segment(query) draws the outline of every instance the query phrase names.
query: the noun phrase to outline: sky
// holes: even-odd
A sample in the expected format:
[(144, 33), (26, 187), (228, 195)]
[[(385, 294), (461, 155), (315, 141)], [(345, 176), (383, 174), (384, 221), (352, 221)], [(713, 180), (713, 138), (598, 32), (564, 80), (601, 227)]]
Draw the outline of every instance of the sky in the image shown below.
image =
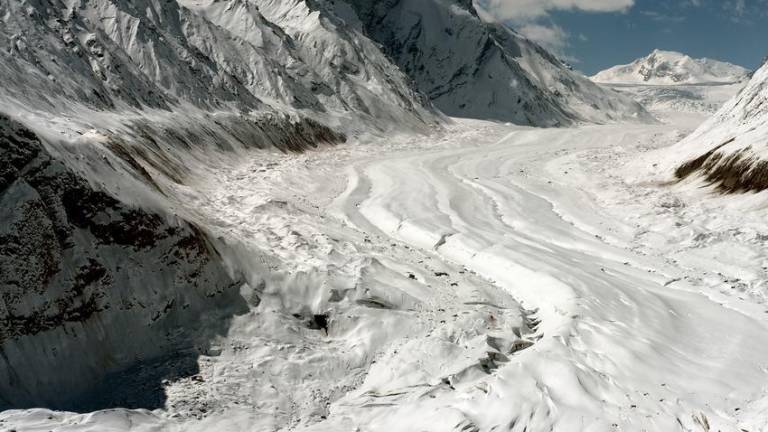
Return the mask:
[(570, 63), (577, 69), (589, 75), (618, 64), (625, 64), (647, 55), (654, 49), (679, 51), (696, 58), (705, 57), (726, 61), (752, 69), (757, 68), (768, 53), (768, 0), (477, 0), (486, 11), (552, 51)]

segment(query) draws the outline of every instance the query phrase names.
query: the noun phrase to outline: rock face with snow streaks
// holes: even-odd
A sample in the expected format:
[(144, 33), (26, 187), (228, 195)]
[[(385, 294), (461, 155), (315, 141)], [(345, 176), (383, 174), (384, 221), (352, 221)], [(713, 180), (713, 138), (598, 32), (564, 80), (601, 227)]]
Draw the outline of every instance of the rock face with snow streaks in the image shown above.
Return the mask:
[[(380, 115), (391, 121), (428, 116), (419, 97), (410, 90), (403, 75), (386, 61), (374, 46), (359, 35), (332, 26), (325, 36), (334, 52), (314, 51), (317, 47), (287, 34), (281, 27), (265, 19), (253, 1), (235, 0), (224, 2), (187, 0), (183, 1), (91, 1), (27, 0), (21, 1), (0, 1), (0, 12), (7, 30), (0, 33), (1, 76), (5, 83), (2, 90), (10, 97), (42, 107), (78, 102), (97, 109), (149, 108), (171, 110), (180, 105), (188, 105), (207, 110), (248, 110), (287, 107), (317, 113), (331, 109), (366, 116)], [(301, 19), (314, 21), (323, 30), (326, 20), (307, 10)]]
[(571, 70), (561, 61), (537, 45), (504, 26), (483, 20), (469, 1), (411, 0), (391, 1), (349, 0), (367, 34), (380, 43), (393, 61), (412, 78), (417, 88), (428, 96), (439, 109), (452, 116), (493, 119), (529, 125), (544, 126), (568, 125), (577, 122), (594, 122), (601, 123), (619, 120), (650, 120), (643, 108), (629, 98), (598, 86)]
[[(0, 407), (55, 406), (73, 409), (79, 395), (109, 374), (130, 366), (138, 361), (190, 349), (204, 349), (210, 338), (225, 331), (228, 317), (244, 311), (244, 303), (239, 298), (240, 281), (223, 266), (216, 247), (201, 229), (181, 220), (173, 220), (120, 202), (110, 195), (95, 188), (86, 180), (52, 157), (35, 133), (2, 114), (0, 120), (0, 204), (0, 294), (3, 300), (0, 312)], [(205, 328), (194, 323), (219, 323)]]

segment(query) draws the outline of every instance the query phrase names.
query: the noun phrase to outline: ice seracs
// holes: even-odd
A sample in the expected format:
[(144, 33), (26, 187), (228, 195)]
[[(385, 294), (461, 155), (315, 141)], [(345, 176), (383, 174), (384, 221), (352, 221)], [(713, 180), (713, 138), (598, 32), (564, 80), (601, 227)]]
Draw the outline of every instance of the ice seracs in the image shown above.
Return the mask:
[(677, 85), (683, 84), (732, 83), (748, 80), (750, 73), (748, 69), (729, 63), (706, 58), (696, 59), (681, 53), (656, 49), (646, 57), (638, 59), (627, 65), (615, 66), (600, 72), (591, 77), (593, 81), (601, 83), (622, 84)]

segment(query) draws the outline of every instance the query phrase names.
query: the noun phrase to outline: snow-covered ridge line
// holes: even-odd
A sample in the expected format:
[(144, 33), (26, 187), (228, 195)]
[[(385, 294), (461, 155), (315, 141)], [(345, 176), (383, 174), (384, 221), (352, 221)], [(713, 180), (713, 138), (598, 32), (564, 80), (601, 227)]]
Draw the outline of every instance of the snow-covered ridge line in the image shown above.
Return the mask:
[(569, 68), (544, 49), (503, 25), (483, 21), (469, 1), (408, 0), (381, 2), (369, 0), (352, 0), (348, 2), (356, 12), (356, 25), (360, 25), (368, 36), (380, 43), (388, 56), (411, 78), (418, 89), (429, 97), (436, 106), (448, 115), (468, 118), (491, 119), (536, 126), (564, 126), (582, 122), (607, 123), (623, 121), (649, 122), (653, 119), (640, 105), (623, 95), (595, 84)]
[[(85, 406), (106, 407), (117, 401), (89, 399), (86, 394), (110, 375), (138, 363), (169, 355), (192, 358), (208, 350), (211, 338), (225, 333), (231, 318), (248, 310), (240, 294), (242, 278), (220, 258), (223, 244), (208, 235), (203, 229), (178, 217), (163, 215), (121, 202), (52, 156), (51, 149), (36, 133), (5, 115), (0, 113), (0, 239), (0, 285), (4, 300), (0, 313), (0, 409), (41, 406), (75, 409)], [(147, 399), (164, 396), (148, 392)]]
[(671, 51), (663, 51), (657, 49), (647, 56), (636, 60), (630, 64), (615, 66), (600, 72), (590, 78), (594, 81), (600, 83), (623, 84), (674, 85), (688, 84), (725, 83), (733, 83), (745, 81), (750, 77), (750, 71), (745, 68), (725, 62), (705, 58), (699, 59), (694, 59), (682, 53)]
[[(253, 1), (233, 0), (225, 2), (189, 0), (164, 2), (151, 0), (75, 2), (52, 7), (43, 0), (3, 1), (0, 6), (4, 29), (0, 34), (0, 45), (9, 49), (0, 51), (0, 76), (6, 96), (25, 104), (50, 111), (58, 111), (74, 101), (99, 110), (153, 109), (178, 110), (187, 105), (208, 111), (297, 110), (325, 114), (327, 118), (343, 117), (381, 126), (397, 122), (412, 128), (434, 121), (433, 115), (416, 93), (411, 90), (404, 75), (371, 43), (352, 29), (337, 26), (325, 32), (322, 51), (318, 49), (318, 41), (299, 34), (290, 35), (279, 26), (264, 18)], [(296, 10), (295, 20), (318, 27), (310, 32), (316, 35), (323, 27), (323, 20), (310, 10)]]
[(673, 168), (677, 178), (681, 180), (698, 173), (720, 190), (729, 193), (766, 190), (768, 186), (768, 63), (755, 73), (751, 80), (740, 94), (727, 103), (721, 110), (688, 137), (667, 152), (665, 159), (674, 161), (678, 166)]

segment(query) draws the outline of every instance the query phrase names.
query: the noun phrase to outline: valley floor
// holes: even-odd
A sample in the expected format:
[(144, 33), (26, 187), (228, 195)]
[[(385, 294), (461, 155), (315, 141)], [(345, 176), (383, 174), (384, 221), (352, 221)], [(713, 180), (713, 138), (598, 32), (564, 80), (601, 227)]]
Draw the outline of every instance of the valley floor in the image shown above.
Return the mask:
[(177, 194), (199, 221), (240, 249), (231, 259), (248, 261), (254, 272), (272, 275), (252, 295), (252, 312), (237, 318), (217, 349), (200, 358), (200, 375), (163, 384), (168, 398), (163, 411), (113, 410), (83, 415), (36, 410), (0, 412), (0, 428), (28, 431), (179, 430), (441, 431), (758, 431), (768, 429), (768, 228), (764, 196), (720, 197), (698, 184), (670, 185), (657, 181), (649, 154), (677, 142), (692, 125), (625, 125), (543, 130), (457, 119), (433, 138), (399, 137), (287, 156), (261, 152), (233, 167), (211, 172)]

